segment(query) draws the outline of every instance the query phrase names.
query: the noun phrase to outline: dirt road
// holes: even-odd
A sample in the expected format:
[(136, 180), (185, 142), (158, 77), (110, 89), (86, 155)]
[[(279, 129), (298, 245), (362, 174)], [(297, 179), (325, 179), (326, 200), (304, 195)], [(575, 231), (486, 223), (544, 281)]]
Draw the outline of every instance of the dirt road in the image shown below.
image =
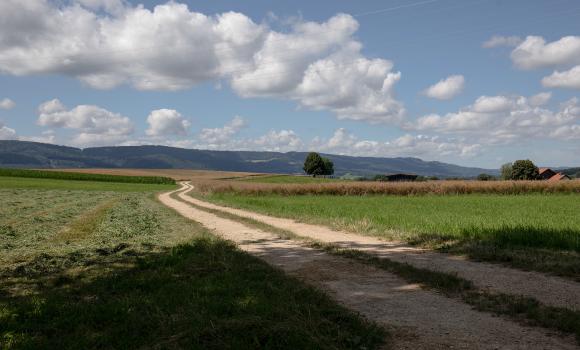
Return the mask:
[(385, 271), (343, 258), (329, 255), (323, 252), (306, 247), (298, 241), (280, 239), (277, 235), (247, 226), (237, 221), (226, 219), (194, 207), (183, 201), (170, 197), (175, 192), (184, 200), (183, 192), (190, 190), (190, 186), (184, 186), (179, 190), (160, 195), (159, 200), (184, 216), (200, 223), (226, 239), (236, 242), (240, 248), (261, 258), (284, 271), (324, 290), (342, 304), (391, 330), (395, 336), (395, 348), (404, 349), (576, 349), (576, 343), (572, 337), (563, 338), (555, 334), (539, 328), (528, 328), (489, 314), (476, 312), (464, 303), (421, 289), (418, 285), (409, 284), (398, 277)]
[(478, 288), (506, 294), (521, 295), (534, 298), (546, 305), (566, 308), (580, 311), (580, 283), (550, 275), (513, 269), (494, 264), (469, 261), (460, 257), (425, 250), (396, 242), (389, 242), (373, 237), (365, 236), (331, 229), (327, 227), (297, 222), (293, 220), (268, 216), (245, 210), (232, 208), (213, 204), (193, 198), (186, 194), (194, 188), (188, 184), (183, 184), (189, 189), (180, 193), (179, 197), (183, 200), (201, 207), (217, 210), (258, 221), (292, 232), (297, 235), (310, 238), (327, 243), (331, 243), (344, 248), (355, 249), (395, 261), (409, 264), (415, 267), (453, 274), (473, 282)]

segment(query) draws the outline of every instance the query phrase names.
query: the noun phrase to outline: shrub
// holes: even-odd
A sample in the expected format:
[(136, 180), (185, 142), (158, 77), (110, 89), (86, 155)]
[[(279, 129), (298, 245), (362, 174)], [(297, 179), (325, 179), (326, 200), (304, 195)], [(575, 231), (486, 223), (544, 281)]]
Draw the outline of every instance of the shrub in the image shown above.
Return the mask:
[(477, 176), (477, 180), (482, 181), (489, 181), (494, 180), (494, 177), (488, 174), (482, 173)]

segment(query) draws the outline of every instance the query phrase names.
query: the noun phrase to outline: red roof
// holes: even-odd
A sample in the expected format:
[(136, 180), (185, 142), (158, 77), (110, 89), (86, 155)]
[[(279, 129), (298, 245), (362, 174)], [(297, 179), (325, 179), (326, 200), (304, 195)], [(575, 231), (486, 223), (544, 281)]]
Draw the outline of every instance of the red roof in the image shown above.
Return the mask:
[(558, 181), (567, 179), (571, 179), (570, 178), (568, 175), (561, 173), (556, 173), (558, 174), (554, 175), (547, 180), (550, 181)]
[(549, 168), (539, 168), (539, 174), (541, 174), (549, 170), (552, 170)]

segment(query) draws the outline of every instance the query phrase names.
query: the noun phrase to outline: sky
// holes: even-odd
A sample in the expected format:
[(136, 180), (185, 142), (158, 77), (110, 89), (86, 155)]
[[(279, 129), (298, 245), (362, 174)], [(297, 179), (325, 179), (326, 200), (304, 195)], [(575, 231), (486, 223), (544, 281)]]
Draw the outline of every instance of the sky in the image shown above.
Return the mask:
[(188, 148), (226, 150), (309, 151), (360, 156), (409, 157), (490, 168), (518, 159), (530, 159), (540, 166), (580, 166), (580, 2), (573, 0), (490, 0), (288, 1), (98, 0), (0, 0), (0, 139), (26, 140), (81, 147), (154, 144)]

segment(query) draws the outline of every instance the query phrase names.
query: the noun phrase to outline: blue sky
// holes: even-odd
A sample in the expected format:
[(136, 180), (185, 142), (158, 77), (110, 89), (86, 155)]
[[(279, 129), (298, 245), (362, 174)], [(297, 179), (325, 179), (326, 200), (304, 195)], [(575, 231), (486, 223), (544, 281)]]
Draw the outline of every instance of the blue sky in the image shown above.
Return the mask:
[(0, 4), (0, 139), (30, 140), (83, 147), (107, 145), (160, 144), (191, 148), (294, 151), (306, 150), (355, 155), (396, 157), (405, 156), (492, 168), (519, 158), (529, 158), (544, 166), (580, 165), (580, 3), (572, 0), (425, 0), (393, 1), (226, 1), (4, 0)]

